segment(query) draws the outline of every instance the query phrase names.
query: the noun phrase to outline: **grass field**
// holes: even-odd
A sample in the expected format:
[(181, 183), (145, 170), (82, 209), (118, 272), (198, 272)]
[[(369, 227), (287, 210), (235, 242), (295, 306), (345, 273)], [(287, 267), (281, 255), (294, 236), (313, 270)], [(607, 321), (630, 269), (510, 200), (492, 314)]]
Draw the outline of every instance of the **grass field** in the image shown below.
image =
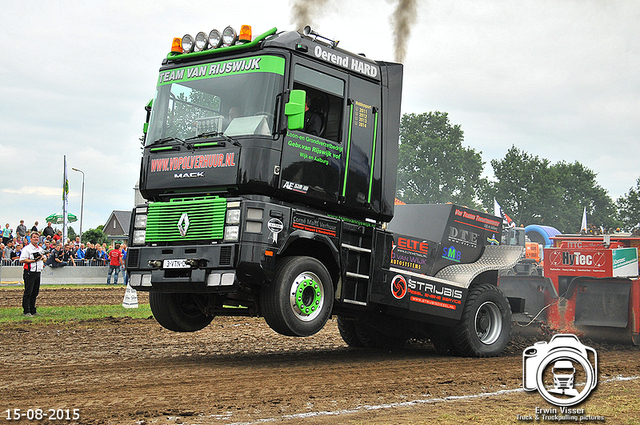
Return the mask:
[(30, 317), (23, 317), (22, 307), (0, 308), (0, 324), (6, 323), (19, 322), (26, 320), (42, 323), (49, 322), (53, 323), (74, 321), (79, 320), (100, 319), (110, 317), (149, 318), (152, 314), (148, 304), (140, 304), (138, 308), (125, 308), (120, 305), (77, 306), (38, 307), (38, 316)]
[[(0, 297), (17, 298), (13, 304), (17, 307), (0, 307), (0, 324), (20, 322), (28, 320), (33, 323), (57, 323), (83, 320), (126, 317), (137, 318), (147, 318), (153, 315), (148, 304), (140, 303), (138, 308), (124, 308), (121, 304), (103, 305), (88, 305), (38, 306), (38, 316), (32, 317), (23, 317), (22, 307), (19, 307), (23, 289), (22, 285), (0, 286)], [(114, 286), (100, 285), (43, 285), (40, 292), (52, 289), (58, 290), (65, 289), (73, 289), (86, 290), (90, 293), (97, 289), (103, 289), (115, 290)], [(124, 286), (118, 287), (124, 292)]]

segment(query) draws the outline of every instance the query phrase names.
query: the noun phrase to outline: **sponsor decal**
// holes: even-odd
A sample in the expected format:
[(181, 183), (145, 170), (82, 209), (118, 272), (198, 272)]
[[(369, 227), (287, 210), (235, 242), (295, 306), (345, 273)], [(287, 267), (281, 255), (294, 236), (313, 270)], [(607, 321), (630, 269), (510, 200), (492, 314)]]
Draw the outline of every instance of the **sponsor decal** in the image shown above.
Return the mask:
[[(231, 167), (235, 167), (235, 152), (228, 152), (226, 153), (200, 155), (191, 155), (175, 157), (152, 159), (150, 165), (150, 173), (171, 171), (192, 170)], [(198, 175), (188, 177), (202, 177)], [(195, 174), (193, 173), (182, 173), (185, 174)]]
[(305, 194), (308, 192), (310, 186), (283, 180), (282, 188), (288, 190)]
[(332, 214), (326, 214), (330, 217), (332, 217), (358, 226), (375, 228), (377, 224), (368, 222), (364, 222), (350, 218), (336, 215)]
[(460, 262), (461, 260), (462, 253), (461, 251), (456, 249), (454, 246), (449, 246), (451, 247), (447, 247), (443, 248), (443, 253), (442, 258), (456, 262)]
[(374, 78), (378, 77), (379, 71), (378, 66), (355, 58), (343, 53), (333, 50), (326, 49), (320, 46), (316, 46), (314, 49), (314, 56), (324, 61), (361, 74)]
[(579, 423), (595, 421), (604, 423), (605, 417), (586, 413), (586, 407), (572, 408), (586, 399), (595, 388), (598, 380), (597, 359), (597, 353), (593, 348), (583, 345), (575, 335), (569, 334), (555, 334), (549, 342), (538, 342), (523, 351), (523, 389), (530, 392), (538, 391), (542, 398), (553, 406), (536, 407), (531, 414), (516, 414), (516, 420), (523, 422), (572, 422)]
[(633, 248), (621, 248), (612, 251), (613, 272), (613, 276), (626, 276), (633, 277), (638, 276), (638, 257), (637, 250), (634, 246)]
[(416, 240), (408, 237), (398, 236), (394, 236), (394, 241), (392, 245), (390, 265), (395, 266), (422, 274), (427, 274), (430, 265), (428, 257), (429, 249), (429, 241)]
[(462, 290), (448, 287), (437, 283), (420, 281), (409, 278), (408, 285), (408, 291), (411, 301), (451, 310), (456, 310), (462, 303), (463, 294)]
[(603, 252), (596, 252), (582, 253), (579, 251), (553, 251), (549, 256), (549, 261), (552, 266), (578, 266), (590, 268), (598, 268), (603, 266), (606, 262), (606, 258)]
[(299, 213), (295, 213), (292, 218), (292, 227), (298, 229), (309, 231), (334, 237), (336, 236), (338, 227), (337, 222), (332, 221), (322, 217), (308, 215)]
[(470, 247), (475, 248), (477, 247), (480, 235), (467, 229), (454, 226), (449, 226), (449, 232), (448, 241), (451, 242)]
[(463, 210), (459, 209), (455, 209), (454, 214), (454, 222), (484, 230), (488, 230), (492, 232), (498, 232), (501, 226), (501, 222), (484, 216), (476, 213)]
[(402, 275), (396, 275), (391, 282), (391, 291), (394, 298), (401, 300), (406, 295), (407, 291), (407, 283), (405, 279)]
[(273, 56), (260, 56), (213, 63), (180, 68), (160, 72), (158, 80), (158, 86), (169, 84), (176, 82), (184, 82), (230, 75), (247, 73), (264, 72), (284, 75), (284, 58)]
[(398, 237), (398, 247), (406, 250), (427, 255), (429, 246), (428, 242), (415, 240), (409, 238), (403, 237)]
[(299, 134), (288, 131), (285, 139), (287, 146), (299, 150), (300, 157), (306, 160), (310, 160), (327, 165), (334, 160), (340, 160), (343, 150), (343, 146), (332, 144), (303, 134)]
[(271, 233), (270, 237), (275, 245), (278, 241), (278, 235), (284, 228), (283, 222), (279, 219), (275, 218), (273, 218), (268, 221), (267, 226)]

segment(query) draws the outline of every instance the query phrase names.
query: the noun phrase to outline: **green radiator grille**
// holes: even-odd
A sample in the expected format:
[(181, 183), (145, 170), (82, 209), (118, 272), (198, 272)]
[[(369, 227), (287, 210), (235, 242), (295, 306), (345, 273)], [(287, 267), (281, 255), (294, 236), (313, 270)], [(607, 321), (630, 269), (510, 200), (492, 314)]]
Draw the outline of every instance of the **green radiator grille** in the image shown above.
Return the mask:
[(225, 198), (213, 197), (200, 198), (177, 199), (169, 202), (157, 202), (149, 204), (146, 233), (146, 242), (160, 242), (186, 240), (214, 240), (223, 238), (227, 202)]

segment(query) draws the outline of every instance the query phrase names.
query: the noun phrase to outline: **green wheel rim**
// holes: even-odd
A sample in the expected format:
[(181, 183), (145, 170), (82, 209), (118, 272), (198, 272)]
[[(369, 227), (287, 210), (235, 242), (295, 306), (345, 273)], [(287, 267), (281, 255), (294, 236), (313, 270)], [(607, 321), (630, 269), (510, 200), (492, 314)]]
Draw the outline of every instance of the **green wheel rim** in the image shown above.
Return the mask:
[(295, 315), (302, 321), (311, 321), (319, 315), (324, 303), (324, 291), (322, 282), (316, 274), (309, 272), (303, 272), (296, 277), (292, 283), (290, 294), (291, 307)]

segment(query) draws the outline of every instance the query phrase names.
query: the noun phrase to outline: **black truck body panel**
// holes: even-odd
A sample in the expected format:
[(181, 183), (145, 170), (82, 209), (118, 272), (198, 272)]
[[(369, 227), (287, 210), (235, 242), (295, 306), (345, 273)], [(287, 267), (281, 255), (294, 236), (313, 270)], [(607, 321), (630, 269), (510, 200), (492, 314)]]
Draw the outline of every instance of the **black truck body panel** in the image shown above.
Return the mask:
[[(134, 288), (142, 291), (201, 294), (205, 314), (222, 311), (228, 303), (250, 309), (237, 314), (261, 314), (260, 298), (277, 280), (280, 264), (292, 263), (288, 257), (309, 257), (325, 266), (334, 287), (333, 314), (380, 314), (429, 323), (450, 325), (461, 319), (471, 279), (463, 282), (434, 277), (449, 266), (471, 264), (482, 258), (486, 247), (498, 242), (502, 224), (499, 218), (456, 205), (395, 205), (403, 66), (396, 63), (373, 61), (295, 32), (273, 34), (252, 47), (196, 56), (180, 55), (164, 60), (150, 126), (170, 132), (180, 127), (188, 135), (204, 121), (218, 129), (233, 124), (229, 98), (239, 103), (243, 87), (229, 87), (218, 83), (227, 77), (224, 70), (234, 66), (249, 76), (267, 74), (271, 90), (261, 103), (273, 109), (252, 111), (243, 121), (256, 130), (232, 136), (213, 131), (182, 140), (174, 136), (150, 140), (144, 148), (140, 178), (140, 192), (151, 203), (137, 206), (132, 213), (127, 267)], [(323, 122), (319, 135), (288, 127), (286, 105), (297, 91), (305, 90), (308, 102)], [(218, 205), (210, 221), (201, 219), (206, 213), (190, 205), (200, 202)], [(186, 114), (180, 122), (171, 115), (187, 108), (202, 109), (205, 117)], [(183, 75), (178, 90), (166, 94), (172, 79)], [(492, 273), (483, 283), (496, 283)], [(214, 236), (193, 237), (195, 231)], [(242, 106), (248, 110), (250, 95)]]

